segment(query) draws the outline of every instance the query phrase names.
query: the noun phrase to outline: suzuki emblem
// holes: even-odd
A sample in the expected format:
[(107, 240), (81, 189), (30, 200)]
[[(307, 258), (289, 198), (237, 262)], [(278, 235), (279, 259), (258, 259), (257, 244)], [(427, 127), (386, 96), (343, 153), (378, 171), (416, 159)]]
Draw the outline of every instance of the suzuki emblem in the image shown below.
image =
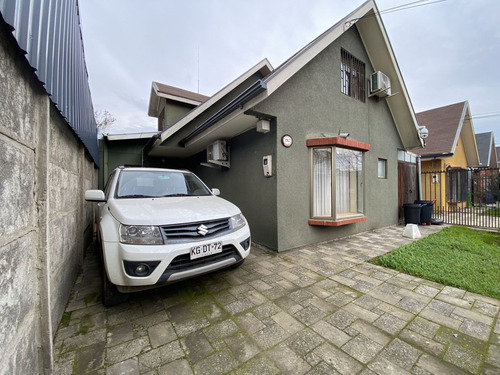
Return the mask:
[(204, 224), (200, 225), (197, 229), (197, 231), (200, 235), (205, 236), (208, 232), (208, 226), (207, 228)]

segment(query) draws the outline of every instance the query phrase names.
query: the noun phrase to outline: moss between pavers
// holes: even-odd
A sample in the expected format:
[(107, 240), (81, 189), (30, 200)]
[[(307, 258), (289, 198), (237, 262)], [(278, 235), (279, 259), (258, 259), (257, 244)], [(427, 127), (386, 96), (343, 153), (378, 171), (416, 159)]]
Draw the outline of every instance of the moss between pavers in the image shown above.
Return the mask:
[(72, 312), (71, 311), (69, 312), (64, 312), (61, 318), (61, 319), (60, 323), (59, 328), (64, 328), (68, 327), (71, 320), (71, 316)]
[(84, 301), (87, 306), (90, 304), (94, 303), (99, 301), (100, 295), (98, 292), (96, 292), (88, 294), (84, 297)]
[(443, 358), (444, 360), (453, 364), (474, 374), (479, 374), (481, 366), (484, 361), (484, 357), (478, 354), (475, 350), (451, 343), (448, 349)]
[(486, 354), (489, 346), (487, 342), (485, 342), (461, 332), (442, 326), (438, 331), (435, 337), (435, 340), (441, 343), (446, 345), (451, 344), (456, 344), (475, 351), (482, 355)]
[(92, 317), (90, 314), (86, 314), (81, 318), (80, 323), (80, 328), (78, 332), (79, 335), (84, 335), (88, 333), (93, 324)]
[(447, 346), (447, 350), (443, 358), (443, 359), (471, 372), (475, 373), (479, 373), (484, 364), (485, 359), (487, 356), (489, 347), (489, 343), (470, 336), (464, 333), (456, 331), (446, 327), (441, 327), (438, 331), (435, 337), (435, 340), (444, 344)]

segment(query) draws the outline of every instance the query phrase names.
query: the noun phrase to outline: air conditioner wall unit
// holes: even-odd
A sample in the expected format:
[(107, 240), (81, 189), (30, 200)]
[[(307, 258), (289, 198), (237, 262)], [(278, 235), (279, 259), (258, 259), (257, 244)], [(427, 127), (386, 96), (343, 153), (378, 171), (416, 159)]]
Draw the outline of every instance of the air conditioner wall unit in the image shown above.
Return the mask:
[(386, 97), (391, 95), (391, 82), (389, 77), (380, 71), (376, 71), (371, 75), (370, 80), (370, 96)]
[(226, 144), (226, 141), (222, 140), (218, 140), (208, 145), (207, 150), (207, 161), (208, 163), (220, 166), (229, 167), (230, 166), (229, 151)]

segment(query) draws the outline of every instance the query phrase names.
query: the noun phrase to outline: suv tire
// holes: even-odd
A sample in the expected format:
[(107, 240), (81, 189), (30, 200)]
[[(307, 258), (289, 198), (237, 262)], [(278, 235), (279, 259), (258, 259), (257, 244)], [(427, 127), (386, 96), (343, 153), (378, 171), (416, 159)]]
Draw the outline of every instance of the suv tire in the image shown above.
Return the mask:
[(129, 294), (127, 293), (123, 293), (119, 292), (116, 286), (110, 282), (105, 271), (104, 267), (102, 267), (102, 302), (105, 307), (111, 307), (122, 303), (128, 300)]

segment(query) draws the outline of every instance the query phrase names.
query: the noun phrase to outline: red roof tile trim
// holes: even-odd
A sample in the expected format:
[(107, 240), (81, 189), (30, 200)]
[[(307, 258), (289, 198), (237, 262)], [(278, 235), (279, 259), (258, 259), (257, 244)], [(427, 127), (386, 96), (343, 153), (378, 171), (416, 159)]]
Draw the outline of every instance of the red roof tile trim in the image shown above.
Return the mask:
[(361, 151), (370, 151), (370, 145), (366, 143), (361, 142), (340, 137), (326, 137), (324, 138), (318, 138), (310, 139), (306, 140), (307, 147), (322, 146), (340, 146)]

